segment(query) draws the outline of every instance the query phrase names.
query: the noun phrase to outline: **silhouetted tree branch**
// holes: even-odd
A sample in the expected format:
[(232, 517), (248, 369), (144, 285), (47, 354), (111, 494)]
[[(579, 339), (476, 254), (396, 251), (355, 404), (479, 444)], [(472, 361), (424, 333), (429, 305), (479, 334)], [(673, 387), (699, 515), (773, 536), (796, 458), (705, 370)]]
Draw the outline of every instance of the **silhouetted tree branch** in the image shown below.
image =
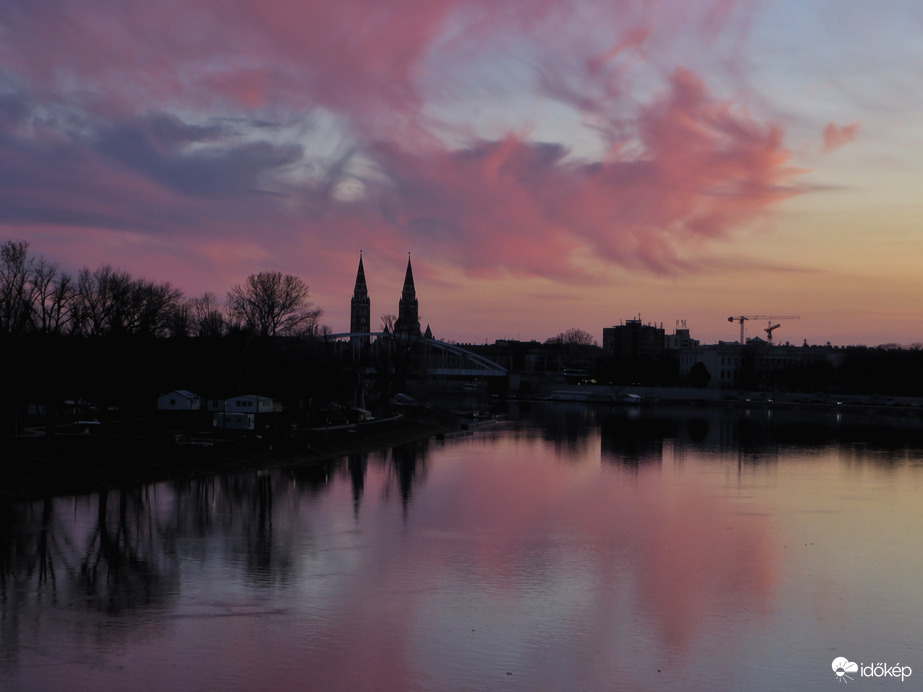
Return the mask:
[(219, 337), (226, 333), (227, 323), (224, 311), (220, 305), (215, 294), (207, 292), (201, 296), (194, 298), (189, 301), (191, 335), (202, 337)]
[(28, 254), (28, 243), (21, 241), (5, 241), (0, 248), (0, 329), (7, 334), (21, 334), (27, 332), (30, 325), (34, 301), (34, 287), (31, 280), (34, 261)]
[(546, 340), (545, 344), (558, 344), (562, 345), (566, 344), (583, 345), (589, 346), (596, 345), (596, 341), (592, 334), (586, 331), (576, 328), (571, 328), (563, 332)]
[(290, 335), (314, 332), (322, 310), (313, 306), (309, 299), (309, 288), (300, 278), (278, 272), (263, 272), (249, 276), (244, 285), (235, 285), (228, 294), (228, 305), (231, 319), (242, 326), (263, 336)]
[(382, 331), (387, 331), (393, 333), (395, 324), (397, 319), (396, 315), (392, 313), (387, 313), (380, 316), (381, 323), (381, 327)]

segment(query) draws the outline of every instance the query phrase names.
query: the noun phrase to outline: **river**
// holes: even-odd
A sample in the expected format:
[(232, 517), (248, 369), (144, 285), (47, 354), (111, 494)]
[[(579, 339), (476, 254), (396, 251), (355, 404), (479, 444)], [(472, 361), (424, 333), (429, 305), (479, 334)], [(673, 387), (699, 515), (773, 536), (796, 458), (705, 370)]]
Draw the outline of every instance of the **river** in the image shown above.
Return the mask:
[[(0, 690), (525, 690), (829, 690), (842, 681), (867, 689), (919, 689), (923, 676), (923, 549), (923, 422), (912, 416), (871, 421), (833, 411), (613, 409), (538, 404), (512, 409), (507, 419), (464, 435), (339, 460), (320, 470), (276, 469), (0, 506)], [(832, 662), (841, 656), (856, 665), (833, 670)]]

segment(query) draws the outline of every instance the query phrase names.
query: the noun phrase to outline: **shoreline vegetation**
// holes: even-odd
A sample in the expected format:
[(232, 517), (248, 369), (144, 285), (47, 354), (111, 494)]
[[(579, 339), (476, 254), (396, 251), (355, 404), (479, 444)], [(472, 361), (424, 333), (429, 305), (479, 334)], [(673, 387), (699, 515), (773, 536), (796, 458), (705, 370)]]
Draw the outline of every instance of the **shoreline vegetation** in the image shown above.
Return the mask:
[[(234, 435), (212, 431), (122, 425), (96, 430), (92, 421), (66, 426), (51, 436), (34, 427), (33, 434), (9, 438), (4, 462), (0, 466), (0, 501), (27, 501), (56, 496), (79, 495), (166, 481), (177, 481), (220, 474), (289, 467), (304, 473), (327, 474), (330, 463), (349, 455), (371, 453), (422, 440), (468, 432), (477, 422), (448, 412), (419, 407), (405, 413), (362, 423)], [(518, 405), (547, 404), (641, 406), (662, 408), (681, 407), (688, 410), (717, 408), (803, 412), (831, 412), (871, 424), (878, 420), (902, 418), (923, 428), (923, 413), (918, 400), (871, 397), (838, 398), (819, 395), (793, 397), (756, 392), (723, 392), (670, 388), (633, 388), (630, 400), (600, 400), (592, 387), (570, 387), (539, 398), (516, 401)]]
[(8, 451), (0, 468), (0, 501), (25, 501), (64, 495), (79, 495), (152, 483), (181, 480), (226, 473), (284, 467), (298, 468), (306, 472), (326, 473), (326, 464), (347, 455), (369, 453), (449, 433), (458, 426), (451, 419), (437, 414), (424, 416), (396, 416), (386, 420), (326, 429), (302, 430), (296, 434), (230, 435), (211, 432), (160, 430), (113, 434), (79, 433), (15, 437), (8, 441)]

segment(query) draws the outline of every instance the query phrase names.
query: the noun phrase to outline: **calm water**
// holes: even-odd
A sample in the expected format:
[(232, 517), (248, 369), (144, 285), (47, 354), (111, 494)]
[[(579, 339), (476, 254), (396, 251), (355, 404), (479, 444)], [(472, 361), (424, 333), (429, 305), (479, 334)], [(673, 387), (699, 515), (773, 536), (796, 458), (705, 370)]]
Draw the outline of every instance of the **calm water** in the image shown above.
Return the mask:
[(832, 690), (838, 682), (830, 661), (841, 655), (858, 664), (908, 665), (912, 672), (907, 680), (851, 675), (856, 689), (921, 689), (923, 685), (923, 550), (923, 433), (918, 419), (894, 419), (874, 428), (843, 416), (717, 411), (613, 411), (535, 406), (467, 437), (418, 444), (333, 463), (324, 473), (260, 472), (2, 508), (0, 531), (0, 690)]

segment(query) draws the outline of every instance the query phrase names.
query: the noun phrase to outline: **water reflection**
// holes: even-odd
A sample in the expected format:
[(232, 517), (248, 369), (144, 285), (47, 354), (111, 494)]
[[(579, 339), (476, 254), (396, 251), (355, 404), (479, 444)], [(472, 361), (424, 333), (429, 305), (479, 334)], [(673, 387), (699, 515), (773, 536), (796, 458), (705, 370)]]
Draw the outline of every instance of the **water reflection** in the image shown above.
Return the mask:
[(602, 435), (602, 455), (612, 462), (636, 465), (662, 456), (665, 444), (686, 451), (697, 451), (722, 457), (729, 453), (740, 456), (746, 463), (759, 463), (776, 460), (779, 456), (793, 452), (817, 454), (829, 449), (866, 462), (888, 465), (918, 458), (923, 445), (923, 416), (911, 410), (905, 415), (870, 417), (858, 412), (839, 409), (773, 409), (763, 405), (750, 409), (737, 406), (725, 408), (641, 408), (637, 407), (589, 409), (579, 404), (519, 404), (512, 407), (511, 413), (519, 430), (540, 429), (562, 454), (571, 458), (581, 458), (588, 444), (592, 444), (597, 431)]
[(560, 460), (570, 463), (584, 459), (588, 452), (592, 452), (593, 435), (597, 427), (601, 410), (580, 404), (557, 403), (553, 405), (541, 404), (530, 402), (510, 402), (509, 407), (509, 422), (507, 428), (519, 436), (526, 438), (537, 435), (554, 446)]
[[(101, 617), (73, 624), (66, 632), (53, 631), (52, 639), (67, 637), (70, 655), (86, 649), (88, 660), (122, 645), (125, 633), (117, 618), (136, 611), (169, 608), (175, 600), (180, 582), (174, 535), (160, 523), (155, 488), (103, 493), (95, 497), (2, 506), (0, 524), (0, 598), (3, 602), (0, 641), (0, 670), (14, 668), (35, 637), (44, 630), (48, 616), (58, 610), (83, 610)], [(141, 636), (151, 636), (150, 627)]]
[[(393, 447), (392, 452), (392, 463), (385, 468), (394, 473), (394, 482), (399, 492), (401, 505), (406, 515), (411, 499), (414, 485), (418, 482), (422, 482), (425, 478), (425, 460), (429, 445), (429, 441), (417, 441)], [(390, 488), (390, 482), (385, 487)]]
[[(892, 590), (902, 599), (886, 605), (891, 613), (906, 609), (914, 597), (910, 582), (881, 581), (874, 566), (903, 559), (901, 574), (918, 574), (921, 560), (898, 532), (882, 548), (873, 537), (920, 519), (912, 494), (923, 486), (915, 471), (920, 455), (918, 421), (897, 421), (883, 434), (864, 436), (841, 420), (752, 411), (586, 409), (582, 407), (532, 405), (513, 412), (510, 422), (458, 440), (420, 442), (373, 454), (358, 454), (318, 467), (249, 472), (0, 508), (0, 681), (6, 688), (261, 689), (319, 689), (646, 689), (656, 684), (674, 689), (711, 689), (812, 686), (752, 660), (752, 654), (791, 640), (813, 653), (787, 654), (803, 677), (842, 640), (842, 632), (863, 630), (840, 619), (834, 632), (825, 624), (833, 603), (849, 601), (851, 609), (878, 607)], [(856, 537), (876, 549), (867, 565), (838, 549)], [(911, 642), (919, 627), (907, 623), (901, 634)], [(873, 510), (886, 500), (890, 514)], [(868, 605), (861, 596), (871, 582)]]
[[(358, 520), (370, 464), (383, 475), (382, 497), (398, 496), (406, 518), (415, 485), (425, 477), (425, 461), (429, 442), (401, 446), (387, 453), (360, 455), (319, 468), (297, 468), (284, 471), (256, 471), (103, 493), (89, 497), (48, 499), (37, 503), (7, 503), (0, 506), (0, 670), (15, 670), (26, 641), (40, 636), (43, 620), (52, 608), (110, 616), (137, 615), (121, 622), (149, 626), (158, 621), (137, 613), (158, 613), (170, 610), (181, 590), (182, 565), (209, 565), (217, 558), (253, 589), (271, 589), (288, 584), (301, 575), (300, 566), (315, 547), (311, 523), (303, 518), (300, 509), (326, 495), (341, 477), (349, 480), (354, 517)], [(81, 645), (107, 650), (125, 635), (106, 618), (81, 622), (80, 629), (93, 639)]]
[(663, 457), (664, 440), (676, 437), (676, 426), (666, 421), (646, 418), (638, 420), (626, 417), (609, 417), (600, 423), (601, 454), (603, 461), (634, 467), (647, 463), (660, 463)]
[[(174, 591), (178, 578), (173, 534), (161, 530), (154, 487), (139, 490), (101, 493), (93, 498), (78, 498), (65, 501), (48, 499), (40, 503), (5, 505), (0, 529), (0, 584), (4, 598), (13, 592), (33, 595), (36, 602), (46, 602), (61, 606), (75, 605), (110, 614), (118, 614), (126, 610), (160, 604)], [(21, 599), (10, 599), (14, 604), (23, 605)], [(71, 531), (74, 525), (81, 526), (82, 531)]]

